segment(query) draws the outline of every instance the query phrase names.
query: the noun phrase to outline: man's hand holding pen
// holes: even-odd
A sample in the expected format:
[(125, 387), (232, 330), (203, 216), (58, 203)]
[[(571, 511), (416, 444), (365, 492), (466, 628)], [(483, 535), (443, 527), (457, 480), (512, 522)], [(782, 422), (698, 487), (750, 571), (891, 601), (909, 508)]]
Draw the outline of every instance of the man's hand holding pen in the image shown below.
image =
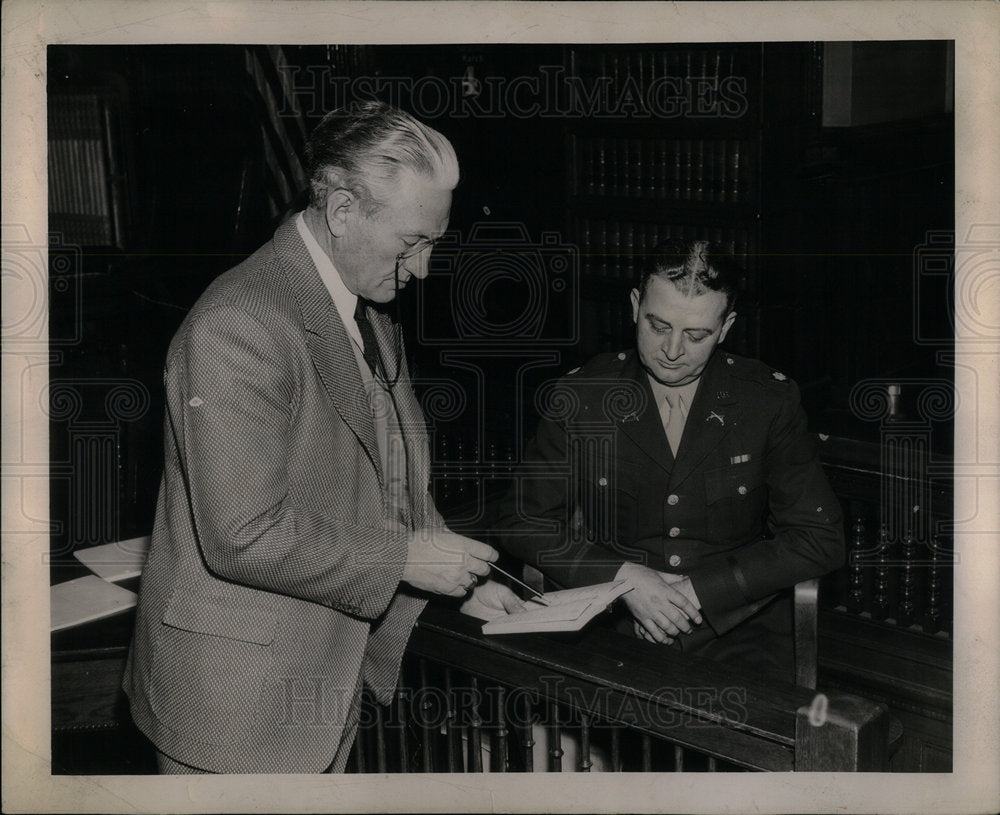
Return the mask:
[(401, 579), (413, 587), (437, 594), (455, 597), (463, 596), (476, 585), (479, 579), (489, 573), (491, 563), (498, 558), (498, 552), (491, 546), (443, 528), (426, 527), (412, 532), (410, 536), (407, 560)]

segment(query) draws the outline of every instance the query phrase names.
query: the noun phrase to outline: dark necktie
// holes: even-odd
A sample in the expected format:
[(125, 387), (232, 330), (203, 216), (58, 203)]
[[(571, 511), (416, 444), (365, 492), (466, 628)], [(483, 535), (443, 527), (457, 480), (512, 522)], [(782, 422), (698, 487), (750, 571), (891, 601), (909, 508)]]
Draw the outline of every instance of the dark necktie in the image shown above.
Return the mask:
[(373, 376), (377, 376), (377, 366), (379, 355), (377, 342), (374, 331), (367, 317), (366, 311), (367, 301), (359, 297), (354, 316), (360, 332), (364, 348), (363, 353), (364, 358)]

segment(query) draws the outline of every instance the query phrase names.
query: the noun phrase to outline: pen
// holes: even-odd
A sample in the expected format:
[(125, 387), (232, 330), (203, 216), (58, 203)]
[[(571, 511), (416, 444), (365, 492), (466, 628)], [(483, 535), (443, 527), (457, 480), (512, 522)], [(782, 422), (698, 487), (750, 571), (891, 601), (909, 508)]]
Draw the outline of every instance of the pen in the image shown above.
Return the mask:
[(533, 599), (545, 606), (549, 606), (550, 602), (544, 595), (500, 568), (491, 562), (489, 565), (493, 569), (529, 591), (534, 595), (536, 595)]

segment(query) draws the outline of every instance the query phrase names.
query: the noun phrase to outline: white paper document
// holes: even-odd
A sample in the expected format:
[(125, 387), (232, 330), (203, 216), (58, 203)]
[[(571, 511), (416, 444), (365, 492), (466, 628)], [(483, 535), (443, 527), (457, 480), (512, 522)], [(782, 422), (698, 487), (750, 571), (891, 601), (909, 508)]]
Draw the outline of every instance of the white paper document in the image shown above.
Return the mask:
[(122, 580), (140, 575), (147, 557), (150, 541), (150, 535), (77, 550), (73, 553), (75, 557), (97, 575), (105, 580), (112, 581)]
[(134, 607), (137, 602), (137, 594), (93, 575), (88, 575), (83, 577), (52, 586), (50, 590), (51, 623), (50, 630), (54, 632), (90, 621), (103, 618)]
[(631, 590), (626, 581), (618, 581), (547, 593), (543, 597), (549, 602), (547, 606), (533, 600), (524, 601), (528, 610), (495, 618), (484, 624), (482, 630), (484, 634), (522, 633), (556, 631), (575, 631), (580, 629), (609, 606), (617, 598)]

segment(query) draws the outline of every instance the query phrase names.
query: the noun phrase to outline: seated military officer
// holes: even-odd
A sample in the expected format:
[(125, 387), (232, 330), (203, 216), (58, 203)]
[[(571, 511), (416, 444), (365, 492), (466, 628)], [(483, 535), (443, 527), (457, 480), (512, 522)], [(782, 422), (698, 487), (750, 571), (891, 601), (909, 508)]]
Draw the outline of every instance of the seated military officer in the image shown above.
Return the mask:
[(780, 671), (788, 679), (794, 678), (789, 587), (839, 567), (845, 557), (840, 507), (821, 469), (795, 384), (778, 370), (719, 348), (733, 324), (740, 271), (733, 257), (706, 241), (668, 241), (649, 255), (639, 286), (630, 293), (636, 332), (636, 350), (598, 356), (550, 386), (536, 436), (526, 451), (524, 468), (500, 509), (497, 542), (564, 588), (624, 578), (633, 588), (623, 599), (635, 635), (751, 669)]

